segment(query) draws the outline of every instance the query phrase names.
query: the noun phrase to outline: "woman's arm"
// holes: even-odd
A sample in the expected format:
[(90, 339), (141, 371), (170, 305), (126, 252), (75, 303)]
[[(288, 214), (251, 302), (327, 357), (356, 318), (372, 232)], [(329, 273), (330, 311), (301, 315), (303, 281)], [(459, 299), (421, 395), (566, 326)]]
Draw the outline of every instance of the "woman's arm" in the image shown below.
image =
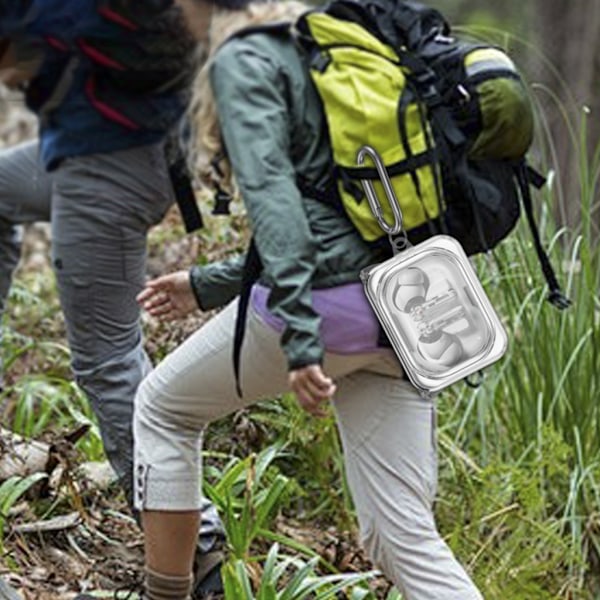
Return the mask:
[(258, 51), (250, 41), (242, 39), (229, 42), (217, 54), (211, 73), (211, 81), (218, 109), (222, 134), (235, 177), (248, 212), (254, 237), (264, 268), (264, 276), (271, 288), (269, 309), (287, 324), (282, 336), (282, 347), (287, 356), (290, 370), (322, 363), (323, 351), (319, 335), (320, 319), (312, 307), (311, 281), (314, 275), (317, 245), (309, 226), (303, 202), (295, 180), (295, 170), (290, 158), (291, 146), (288, 104), (286, 98), (286, 78), (275, 58)]
[(197, 265), (191, 268), (189, 276), (194, 295), (198, 306), (203, 310), (208, 310), (222, 307), (238, 296), (240, 292), (245, 255), (240, 255), (221, 261), (205, 265)]
[(203, 266), (198, 265), (194, 266), (188, 271), (184, 270), (162, 276), (148, 281), (142, 291), (137, 297), (137, 301), (143, 309), (153, 316), (165, 321), (182, 318), (194, 311), (199, 309), (204, 311), (224, 306), (239, 294), (244, 256), (233, 257), (233, 258)]

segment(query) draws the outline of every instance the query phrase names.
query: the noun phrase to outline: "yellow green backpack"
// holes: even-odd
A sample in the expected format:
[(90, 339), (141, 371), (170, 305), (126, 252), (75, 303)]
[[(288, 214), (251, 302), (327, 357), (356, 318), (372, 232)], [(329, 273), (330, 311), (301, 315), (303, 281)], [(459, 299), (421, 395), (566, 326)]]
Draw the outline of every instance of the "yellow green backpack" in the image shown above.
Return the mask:
[[(522, 198), (540, 263), (550, 289), (549, 300), (560, 309), (570, 304), (563, 294), (541, 243), (533, 212), (529, 185), (542, 186), (545, 180), (528, 166), (524, 159), (533, 139), (534, 116), (527, 89), (511, 59), (498, 47), (451, 38), (449, 25), (438, 11), (415, 2), (398, 0), (333, 0), (322, 7), (306, 12), (291, 29), (323, 105), (334, 162), (328, 183), (318, 185), (300, 178), (296, 181), (303, 195), (334, 204), (346, 213), (365, 241), (375, 244), (388, 244), (388, 239), (365, 196), (362, 181), (371, 182), (378, 197), (384, 198), (380, 175), (375, 164), (358, 164), (358, 152), (367, 145), (380, 156), (401, 208), (404, 228), (413, 244), (439, 233), (449, 234), (459, 241), (468, 255), (491, 250), (512, 231), (519, 218)], [(248, 252), (234, 345), (234, 365), (237, 379), (249, 291), (262, 266), (254, 245)], [(394, 222), (392, 207), (382, 201), (380, 217), (388, 223)], [(240, 35), (287, 28), (276, 25), (245, 30)]]
[[(357, 165), (357, 155), (362, 146), (372, 146), (382, 159), (401, 207), (405, 229), (414, 244), (437, 233), (446, 233), (458, 239), (468, 255), (491, 250), (511, 232), (519, 218), (522, 199), (544, 275), (550, 287), (550, 300), (559, 307), (567, 305), (547, 256), (541, 244), (531, 205), (530, 185), (541, 186), (545, 181), (526, 164), (525, 156), (533, 140), (534, 116), (527, 88), (509, 56), (499, 47), (452, 38), (449, 24), (438, 11), (415, 2), (398, 0), (333, 0), (322, 7), (307, 12), (295, 24), (295, 36), (305, 56), (310, 75), (322, 101), (329, 132), (334, 164), (330, 184), (318, 188), (303, 180), (298, 183), (304, 194), (339, 204), (367, 242), (388, 242), (364, 195), (362, 181), (371, 181), (380, 198), (384, 197), (379, 175), (374, 164)], [(381, 215), (386, 222), (393, 222), (392, 208), (382, 201)]]

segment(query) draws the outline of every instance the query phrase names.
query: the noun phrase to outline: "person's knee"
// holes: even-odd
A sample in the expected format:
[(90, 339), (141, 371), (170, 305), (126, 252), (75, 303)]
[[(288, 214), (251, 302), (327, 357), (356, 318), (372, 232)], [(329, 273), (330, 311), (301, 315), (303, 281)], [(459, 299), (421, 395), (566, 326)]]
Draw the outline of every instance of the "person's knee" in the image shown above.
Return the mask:
[[(134, 405), (134, 428), (136, 432), (161, 432), (175, 431), (185, 435), (196, 435), (203, 430), (207, 423), (202, 414), (190, 411), (187, 403), (180, 403), (178, 397), (170, 393), (160, 385), (160, 381), (156, 381), (156, 371), (154, 371), (141, 382), (136, 393)], [(196, 406), (201, 407), (200, 397)]]
[(9, 291), (14, 270), (17, 265), (20, 258), (21, 238), (20, 229), (0, 217), (0, 311), (4, 310), (4, 303)]
[(161, 408), (164, 398), (157, 394), (147, 376), (138, 387), (134, 402), (134, 429), (138, 426), (147, 427), (157, 420), (154, 415), (157, 413), (169, 413)]

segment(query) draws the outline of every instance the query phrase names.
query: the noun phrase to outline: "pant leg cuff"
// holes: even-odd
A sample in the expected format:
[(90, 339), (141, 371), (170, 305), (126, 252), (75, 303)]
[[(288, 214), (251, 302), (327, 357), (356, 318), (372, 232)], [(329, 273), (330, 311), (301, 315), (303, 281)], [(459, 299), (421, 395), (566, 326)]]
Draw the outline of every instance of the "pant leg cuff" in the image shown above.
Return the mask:
[(138, 465), (136, 470), (134, 503), (137, 510), (190, 511), (200, 510), (202, 505), (202, 499), (200, 491), (200, 483), (198, 479), (191, 480), (183, 475), (162, 473), (150, 466)]

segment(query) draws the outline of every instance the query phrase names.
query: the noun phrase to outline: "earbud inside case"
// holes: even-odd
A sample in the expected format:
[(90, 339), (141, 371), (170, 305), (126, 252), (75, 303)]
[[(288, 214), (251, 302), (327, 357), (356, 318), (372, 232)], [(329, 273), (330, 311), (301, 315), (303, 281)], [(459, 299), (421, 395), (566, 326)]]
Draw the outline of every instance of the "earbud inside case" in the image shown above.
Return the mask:
[(479, 372), (502, 357), (507, 347), (507, 335), (470, 262), (459, 243), (451, 236), (437, 235), (396, 255), (383, 263), (366, 268), (361, 274), (366, 294), (389, 340), (411, 381), (423, 395), (433, 394), (458, 381)]

